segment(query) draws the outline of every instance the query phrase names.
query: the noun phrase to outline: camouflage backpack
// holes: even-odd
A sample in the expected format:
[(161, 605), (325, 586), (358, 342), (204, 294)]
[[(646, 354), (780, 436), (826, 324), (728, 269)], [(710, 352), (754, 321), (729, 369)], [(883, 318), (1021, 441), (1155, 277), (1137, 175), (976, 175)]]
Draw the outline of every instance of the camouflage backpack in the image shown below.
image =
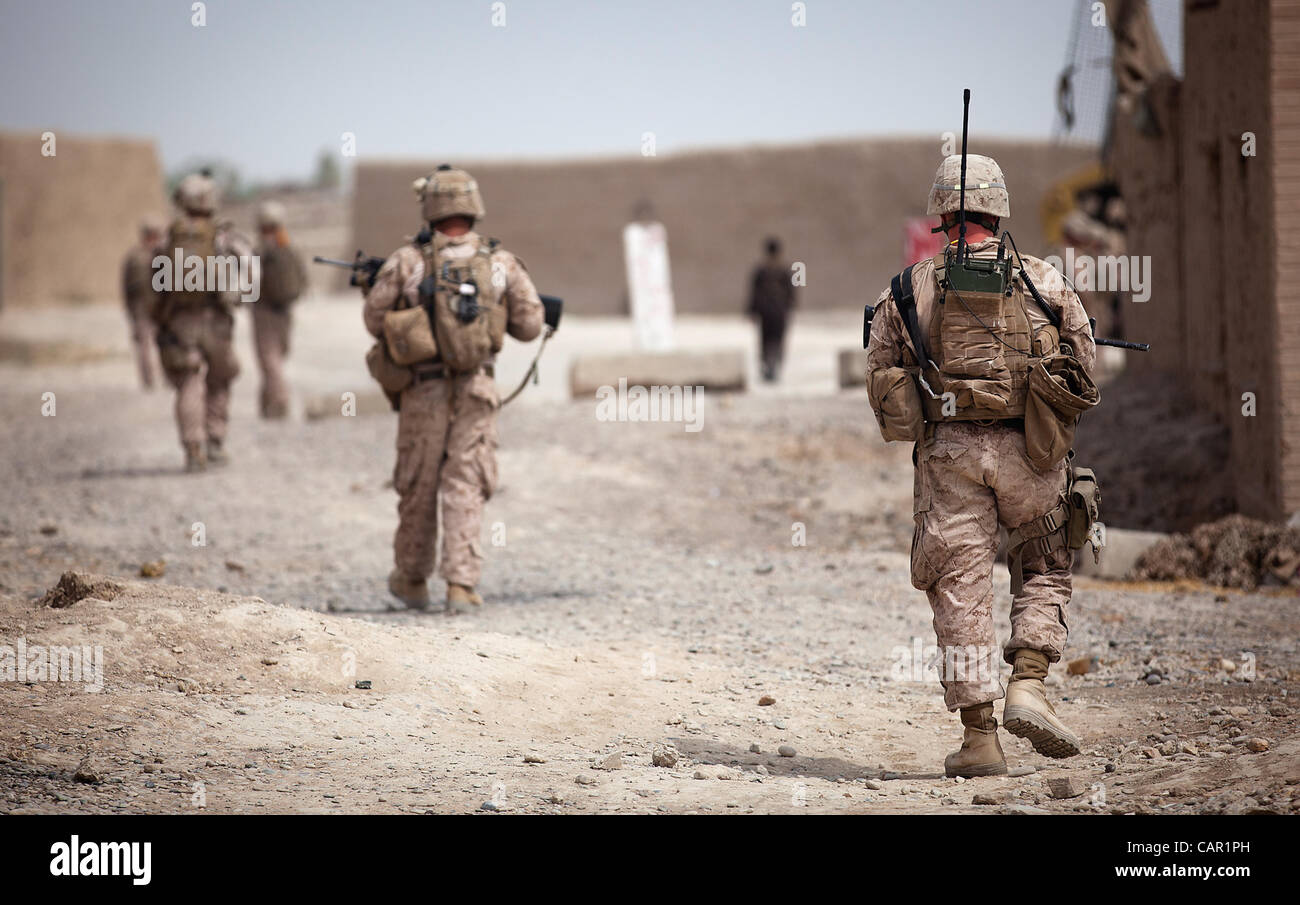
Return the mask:
[(441, 254), (446, 242), (437, 239), (421, 246), (427, 275), (420, 287), (421, 304), (430, 312), (438, 353), (445, 367), (452, 373), (470, 373), (479, 369), (502, 347), (507, 320), (503, 280), (493, 272), (491, 256), (498, 246), (497, 240), (480, 238), (473, 255), (463, 260), (453, 260)]
[(304, 280), (301, 264), (292, 248), (276, 244), (264, 246), (260, 251), (261, 277), (260, 298), (274, 307), (284, 307), (296, 300), (302, 292)]

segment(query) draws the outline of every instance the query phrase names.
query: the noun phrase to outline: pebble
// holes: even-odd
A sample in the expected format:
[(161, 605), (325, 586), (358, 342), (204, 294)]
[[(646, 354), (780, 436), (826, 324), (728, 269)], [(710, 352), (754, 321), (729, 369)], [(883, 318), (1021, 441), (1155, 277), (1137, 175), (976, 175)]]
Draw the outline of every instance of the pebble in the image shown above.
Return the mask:
[(1249, 739), (1246, 743), (1246, 747), (1252, 752), (1257, 753), (1261, 753), (1268, 750), (1270, 746), (1268, 741), (1262, 738), (1257, 737)]
[(491, 812), (499, 812), (504, 809), (494, 801), (489, 800), (483, 802), (480, 806), (480, 810)]
[(974, 805), (996, 805), (1001, 802), (996, 796), (982, 793), (978, 793), (973, 796), (971, 803)]
[(750, 753), (758, 754), (762, 754), (761, 746), (757, 743), (751, 743), (748, 749)]
[(1161, 676), (1157, 673), (1151, 673), (1146, 676), (1144, 681), (1149, 685), (1157, 685), (1161, 683)]
[(796, 756), (797, 751), (792, 745), (785, 744), (778, 747), (778, 754), (782, 757), (786, 757), (788, 758)]
[(884, 787), (882, 783), (876, 780), (869, 779), (864, 782), (865, 788), (875, 791), (883, 790)]
[(702, 770), (696, 770), (693, 774), (693, 779), (698, 780), (706, 780), (712, 778), (707, 773)]
[(528, 754), (524, 756), (524, 763), (529, 764), (542, 764), (546, 763), (546, 759), (536, 754)]
[(763, 695), (758, 701), (758, 706), (771, 706), (776, 703), (776, 699), (769, 695)]
[(607, 770), (619, 770), (622, 766), (621, 754), (615, 753), (607, 757), (598, 764), (598, 769)]

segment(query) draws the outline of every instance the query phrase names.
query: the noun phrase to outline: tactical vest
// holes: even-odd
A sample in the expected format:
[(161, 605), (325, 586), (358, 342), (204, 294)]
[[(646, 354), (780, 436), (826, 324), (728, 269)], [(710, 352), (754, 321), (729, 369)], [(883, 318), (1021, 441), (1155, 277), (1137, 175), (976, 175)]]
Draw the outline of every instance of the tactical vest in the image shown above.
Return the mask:
[[(193, 255), (203, 263), (202, 281), (207, 282), (208, 261), (216, 255), (216, 222), (210, 218), (181, 217), (173, 221), (168, 231), (165, 252), (172, 260), (172, 291), (159, 294), (167, 316), (184, 309), (196, 310), (207, 304), (219, 302), (220, 294), (209, 289), (186, 291), (184, 287), (185, 277), (185, 262)], [(182, 266), (178, 270), (175, 266), (178, 256)]]
[(419, 246), (424, 259), (426, 276), (419, 289), (421, 302), (430, 312), (439, 357), (445, 368), (452, 373), (471, 373), (482, 367), (502, 348), (507, 322), (504, 274), (494, 273), (491, 255), (499, 246), (498, 240), (479, 237), (474, 253), (464, 259), (451, 259), (444, 253), (448, 243), (435, 233), (433, 241)]
[[(1032, 302), (1019, 275), (1019, 268), (1012, 266), (1008, 292), (957, 291), (947, 280), (945, 258), (941, 253), (933, 259), (939, 301), (927, 325), (917, 325), (926, 339), (927, 353), (935, 368), (922, 367), (921, 374), (935, 394), (920, 394), (927, 422), (1019, 419), (1025, 415), (1029, 375), (1034, 359), (1059, 352), (1059, 334), (1049, 324), (1035, 333), (1028, 306)], [(905, 273), (907, 295), (911, 296), (910, 268)], [(914, 299), (909, 299), (914, 313)]]

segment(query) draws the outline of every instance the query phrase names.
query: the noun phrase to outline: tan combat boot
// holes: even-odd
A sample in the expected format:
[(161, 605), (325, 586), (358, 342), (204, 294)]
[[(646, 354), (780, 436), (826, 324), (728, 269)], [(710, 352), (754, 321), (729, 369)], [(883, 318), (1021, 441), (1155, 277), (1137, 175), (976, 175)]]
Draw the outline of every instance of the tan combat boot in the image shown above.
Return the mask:
[(483, 599), (472, 587), (448, 582), (447, 587), (447, 613), (452, 614), (460, 614), (472, 612), (483, 604)]
[(960, 749), (948, 755), (945, 760), (945, 775), (949, 777), (975, 777), (1007, 774), (1008, 770), (1004, 754), (997, 737), (997, 722), (993, 715), (992, 702), (960, 710), (961, 722), (965, 728), (963, 742)]
[(1014, 735), (1028, 739), (1038, 753), (1055, 758), (1071, 757), (1080, 754), (1080, 740), (1058, 719), (1052, 706), (1047, 699), (1043, 680), (1047, 675), (1049, 664), (1047, 656), (1039, 650), (1019, 649), (1014, 653), (1013, 674), (1008, 684), (1004, 708), (1003, 726)]
[(390, 574), (388, 581), (388, 586), (391, 593), (405, 604), (409, 609), (423, 610), (427, 609), (431, 602), (426, 579), (420, 578), (415, 578), (407, 576), (398, 569), (394, 569)]
[(219, 440), (209, 439), (207, 446), (207, 459), (209, 463), (219, 466), (229, 464), (230, 460), (230, 456), (224, 449), (223, 442)]
[(197, 443), (185, 443), (185, 450), (186, 462), (185, 467), (186, 471), (191, 473), (204, 471), (207, 467), (208, 461), (201, 444)]

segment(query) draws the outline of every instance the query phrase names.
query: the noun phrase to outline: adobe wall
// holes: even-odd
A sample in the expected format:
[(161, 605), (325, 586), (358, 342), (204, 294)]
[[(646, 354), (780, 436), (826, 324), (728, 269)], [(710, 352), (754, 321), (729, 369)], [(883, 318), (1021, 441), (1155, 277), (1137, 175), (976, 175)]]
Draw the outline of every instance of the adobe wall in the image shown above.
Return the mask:
[(139, 221), (146, 213), (168, 214), (164, 196), (164, 180), (153, 141), (117, 138), (95, 138), (57, 133), (54, 157), (42, 156), (40, 132), (26, 133), (0, 133), (0, 305), (27, 306), (51, 302), (83, 302), (117, 298), (121, 261), (129, 245), (137, 239)]

